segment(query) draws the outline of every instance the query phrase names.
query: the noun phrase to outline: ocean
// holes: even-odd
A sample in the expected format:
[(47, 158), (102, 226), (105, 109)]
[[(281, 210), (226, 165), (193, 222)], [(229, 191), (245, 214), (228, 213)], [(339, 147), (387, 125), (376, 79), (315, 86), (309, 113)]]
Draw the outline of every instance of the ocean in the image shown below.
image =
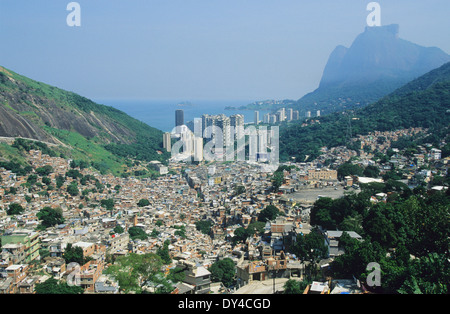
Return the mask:
[[(216, 115), (224, 113), (227, 117), (236, 114), (243, 114), (245, 123), (254, 123), (254, 110), (225, 110), (225, 107), (229, 106), (237, 108), (251, 103), (254, 101), (238, 100), (191, 100), (185, 102), (177, 100), (107, 100), (95, 99), (95, 103), (113, 107), (124, 112), (132, 117), (137, 119), (153, 127), (165, 132), (170, 132), (175, 126), (175, 111), (178, 109), (184, 109), (184, 120), (185, 124), (195, 118), (200, 118), (204, 114)], [(259, 111), (259, 120), (263, 120), (263, 115), (270, 111)], [(190, 103), (186, 105), (179, 105), (182, 103)]]

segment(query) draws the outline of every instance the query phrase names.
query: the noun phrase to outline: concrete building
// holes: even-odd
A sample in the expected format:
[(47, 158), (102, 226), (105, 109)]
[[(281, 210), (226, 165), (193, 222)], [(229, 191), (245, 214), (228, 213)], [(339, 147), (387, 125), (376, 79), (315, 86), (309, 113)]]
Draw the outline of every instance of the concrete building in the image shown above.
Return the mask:
[(175, 125), (176, 127), (184, 125), (184, 110), (180, 109), (177, 109), (175, 112)]
[(308, 170), (308, 179), (311, 180), (329, 180), (333, 181), (337, 180), (337, 172), (336, 170), (322, 169), (311, 169), (313, 170)]
[(259, 115), (259, 111), (255, 111), (254, 114), (254, 124), (257, 125), (258, 125), (260, 120)]
[(166, 149), (167, 152), (171, 152), (171, 133), (167, 132), (163, 134), (163, 148)]
[(191, 285), (195, 287), (194, 292), (196, 294), (206, 294), (210, 292), (211, 278), (211, 274), (204, 266), (200, 265), (196, 265), (195, 263), (186, 261), (179, 261), (178, 267), (184, 268), (185, 278), (184, 283)]
[(23, 253), (24, 255), (24, 262), (27, 263), (40, 258), (39, 251), (40, 248), (39, 233), (32, 230), (22, 229), (18, 229), (7, 235), (2, 236), (1, 241), (2, 245), (13, 244), (24, 244), (24, 249)]
[(193, 142), (193, 157), (194, 161), (198, 161), (199, 162), (203, 161), (203, 138), (199, 137), (194, 137)]

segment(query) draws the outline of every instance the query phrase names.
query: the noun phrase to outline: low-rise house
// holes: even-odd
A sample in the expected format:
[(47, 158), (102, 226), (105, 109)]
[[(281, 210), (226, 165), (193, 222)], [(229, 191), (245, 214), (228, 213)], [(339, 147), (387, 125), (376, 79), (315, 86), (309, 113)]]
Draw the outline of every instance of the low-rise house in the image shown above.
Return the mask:
[(40, 247), (39, 232), (31, 230), (23, 229), (19, 229), (1, 237), (1, 241), (2, 245), (11, 244), (20, 244), (24, 245), (25, 262), (28, 263), (39, 258), (39, 249)]
[(35, 288), (36, 284), (40, 283), (39, 278), (41, 277), (37, 276), (28, 276), (17, 285), (17, 292), (20, 294), (34, 294), (35, 292)]
[(125, 233), (121, 234), (114, 234), (103, 240), (102, 242), (106, 247), (106, 254), (114, 255), (115, 254), (122, 251), (126, 251), (128, 249), (128, 245), (130, 241), (129, 233)]
[(9, 266), (5, 269), (6, 273), (6, 280), (2, 280), (0, 284), (1, 288), (0, 289), (0, 293), (19, 293), (19, 283), (27, 277), (28, 273), (29, 265), (25, 264), (14, 264)]
[(357, 233), (353, 231), (333, 231), (329, 230), (324, 232), (325, 242), (325, 243), (328, 247), (328, 251), (329, 257), (335, 257), (341, 255), (345, 253), (344, 249), (339, 246), (339, 240), (343, 233), (346, 232), (349, 236), (353, 238), (361, 241), (362, 237)]
[(52, 275), (53, 278), (57, 279), (61, 279), (65, 273), (66, 271), (66, 263), (64, 259), (60, 257), (49, 257), (51, 258), (46, 258), (46, 261), (43, 267), (44, 270), (51, 275)]
[(106, 275), (101, 275), (97, 280), (94, 285), (94, 291), (95, 293), (104, 294), (115, 294), (119, 292), (119, 285), (117, 281)]
[[(79, 274), (75, 273), (75, 276), (79, 275), (79, 284), (86, 292), (90, 293), (95, 292), (95, 285), (98, 280), (101, 276), (104, 268), (103, 262), (99, 261), (92, 260), (82, 266), (81, 266)], [(70, 275), (70, 269), (68, 273)]]
[(204, 266), (195, 264), (194, 262), (184, 261), (179, 261), (178, 267), (184, 268), (185, 278), (183, 282), (195, 287), (194, 294), (206, 294), (210, 292), (211, 274)]

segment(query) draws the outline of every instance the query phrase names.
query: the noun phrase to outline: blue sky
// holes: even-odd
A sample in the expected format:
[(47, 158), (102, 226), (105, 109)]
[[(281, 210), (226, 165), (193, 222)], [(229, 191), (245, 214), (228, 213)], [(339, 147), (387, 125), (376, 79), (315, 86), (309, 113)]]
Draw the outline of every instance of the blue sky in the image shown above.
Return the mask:
[[(92, 99), (213, 99), (217, 100), (232, 99), (254, 100), (273, 99), (297, 99), (317, 88), (329, 55), (337, 45), (350, 46), (357, 35), (365, 30), (368, 0), (189, 0), (78, 0), (81, 7), (81, 27), (69, 27), (66, 23), (68, 0), (0, 0), (0, 65), (32, 78), (82, 95)], [(400, 25), (400, 37), (424, 46), (436, 46), (450, 54), (450, 20), (447, 15), (450, 10), (450, 0), (413, 1), (409, 0), (380, 0), (382, 25), (395, 23)]]

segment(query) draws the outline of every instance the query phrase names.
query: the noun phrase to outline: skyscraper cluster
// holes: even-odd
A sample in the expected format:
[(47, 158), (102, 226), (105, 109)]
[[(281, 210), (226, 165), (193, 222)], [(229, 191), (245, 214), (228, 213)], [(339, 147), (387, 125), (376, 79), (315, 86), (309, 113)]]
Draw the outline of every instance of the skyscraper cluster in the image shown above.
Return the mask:
[(299, 112), (298, 110), (294, 110), (291, 108), (285, 109), (287, 108), (280, 108), (274, 113), (269, 113), (265, 114), (263, 118), (263, 122), (266, 124), (273, 124), (280, 123), (286, 121), (294, 121), (299, 120)]
[[(185, 125), (183, 123), (184, 117), (183, 110), (180, 109), (175, 111), (175, 122), (176, 126), (173, 132), (163, 134), (163, 145), (167, 152), (171, 152), (174, 158), (185, 160), (194, 158), (194, 161), (201, 161), (210, 157), (229, 160), (228, 158), (238, 158), (245, 159), (245, 149), (247, 143), (249, 150), (249, 160), (268, 159), (268, 148), (273, 145), (272, 141), (274, 136), (273, 130), (268, 130), (266, 126), (258, 127), (252, 124), (246, 130), (244, 116), (240, 114), (234, 114), (229, 117), (223, 114), (215, 115), (204, 114), (201, 118), (197, 118)], [(255, 125), (258, 120), (259, 112), (255, 113)], [(285, 115), (284, 110), (281, 115)], [(210, 143), (214, 145), (205, 145)]]

